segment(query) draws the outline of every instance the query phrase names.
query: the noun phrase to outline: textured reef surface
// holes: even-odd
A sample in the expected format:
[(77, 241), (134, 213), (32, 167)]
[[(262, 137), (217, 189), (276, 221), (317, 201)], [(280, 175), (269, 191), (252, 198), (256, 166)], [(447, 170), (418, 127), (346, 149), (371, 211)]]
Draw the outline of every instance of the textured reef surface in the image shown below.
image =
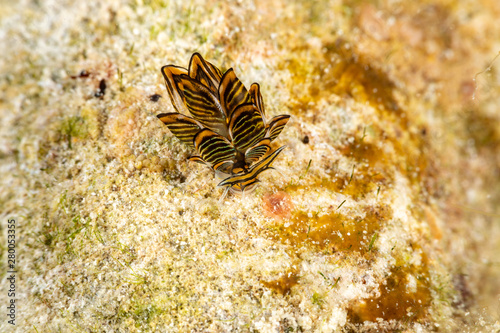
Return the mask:
[[(38, 1), (1, 1), (0, 22), (0, 219), (0, 279), (7, 279), (7, 219), (17, 220), (17, 326), (10, 325), (5, 318), (0, 321), (1, 332), (443, 332), (500, 332), (500, 59), (499, 1), (493, 0), (471, 1), (430, 0), (426, 1), (219, 1), (184, 0)], [(172, 135), (156, 115), (174, 111), (160, 69), (169, 64), (186, 66), (194, 51), (224, 71), (232, 67), (245, 86), (258, 81), (268, 117), (285, 114), (292, 117), (271, 148), (287, 145), (252, 193), (230, 194), (220, 201), (223, 192), (211, 169), (186, 160), (194, 152)], [(0, 283), (0, 304), (7, 304), (8, 283)]]

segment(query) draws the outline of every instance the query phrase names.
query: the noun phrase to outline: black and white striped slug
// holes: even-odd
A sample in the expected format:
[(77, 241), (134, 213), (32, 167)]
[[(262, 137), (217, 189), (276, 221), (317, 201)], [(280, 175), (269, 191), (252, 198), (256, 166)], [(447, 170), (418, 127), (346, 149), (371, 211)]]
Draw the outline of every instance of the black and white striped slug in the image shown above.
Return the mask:
[(197, 152), (189, 160), (205, 164), (215, 171), (216, 175), (224, 179), (218, 185), (234, 192), (242, 192), (252, 190), (258, 181), (257, 176), (265, 170), (272, 169), (271, 165), (285, 146), (272, 151), (270, 144), (281, 132), (289, 120), (290, 115), (279, 115), (267, 122), (260, 87), (257, 83), (253, 83), (248, 91), (235, 74), (232, 68), (223, 73), (216, 67), (203, 59), (199, 53), (193, 53), (188, 69), (172, 65), (162, 67), (162, 73), (165, 79), (167, 89), (176, 112), (172, 113), (162, 113), (157, 116), (180, 141), (193, 148)]

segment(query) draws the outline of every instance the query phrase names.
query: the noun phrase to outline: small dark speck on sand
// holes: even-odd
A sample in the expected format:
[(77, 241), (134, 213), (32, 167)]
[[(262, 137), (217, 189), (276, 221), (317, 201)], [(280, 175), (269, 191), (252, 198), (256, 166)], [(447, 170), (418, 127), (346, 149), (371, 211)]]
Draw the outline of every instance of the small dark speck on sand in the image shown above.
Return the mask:
[(154, 94), (150, 96), (149, 97), (150, 101), (154, 102), (158, 102), (158, 101), (162, 96), (158, 94)]
[(93, 95), (96, 97), (103, 97), (105, 93), (106, 87), (106, 81), (103, 79), (102, 79), (99, 84), (99, 90)]
[(84, 70), (82, 70), (78, 75), (74, 75), (70, 77), (73, 79), (80, 78), (86, 78), (90, 76), (90, 73), (88, 71)]

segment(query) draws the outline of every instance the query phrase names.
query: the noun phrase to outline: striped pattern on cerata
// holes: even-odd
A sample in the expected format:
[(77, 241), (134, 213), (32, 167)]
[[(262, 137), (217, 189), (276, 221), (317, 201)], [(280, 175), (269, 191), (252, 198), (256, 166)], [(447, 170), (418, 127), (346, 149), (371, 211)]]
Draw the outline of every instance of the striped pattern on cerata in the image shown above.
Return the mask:
[(273, 140), (279, 135), (289, 120), (290, 116), (288, 115), (281, 115), (273, 118), (268, 126), (266, 136)]
[(271, 169), (273, 168), (271, 166), (274, 161), (278, 155), (286, 146), (282, 146), (267, 156), (258, 163), (254, 165), (250, 168), (248, 172), (244, 172), (240, 174), (227, 178), (218, 184), (218, 186), (223, 187), (232, 187), (236, 186), (241, 188), (242, 191), (244, 191), (246, 187), (257, 182), (258, 182), (257, 176), (264, 171)]
[(194, 138), (194, 146), (201, 156), (202, 159), (207, 163), (214, 166), (222, 162), (234, 160), (236, 156), (236, 150), (227, 139), (216, 133), (210, 130), (205, 128), (196, 134)]
[(241, 82), (236, 76), (233, 69), (229, 69), (222, 77), (222, 82), (219, 88), (219, 93), (221, 100), (221, 102), (229, 118), (231, 118), (232, 114), (238, 106), (244, 104), (251, 103), (251, 98), (243, 84)]
[(240, 106), (234, 111), (229, 124), (229, 134), (232, 139), (233, 144), (240, 150), (245, 150), (264, 138), (265, 132), (265, 126), (259, 111), (253, 104), (245, 104)]
[(206, 127), (214, 129), (219, 133), (223, 135), (227, 135), (226, 119), (219, 101), (215, 95), (205, 86), (197, 82), (185, 75), (181, 75), (181, 79), (184, 89), (185, 103), (191, 115)]
[(180, 141), (193, 148), (197, 152), (188, 159), (206, 165), (214, 170), (217, 176), (225, 178), (219, 185), (235, 192), (249, 191), (258, 181), (257, 176), (265, 170), (272, 169), (271, 165), (278, 155), (285, 147), (272, 150), (271, 143), (281, 132), (291, 116), (283, 115), (275, 117), (268, 123), (265, 117), (265, 110), (259, 84), (253, 83), (248, 91), (236, 76), (232, 67), (223, 73), (214, 65), (204, 60), (200, 53), (194, 53), (191, 58), (188, 69), (172, 65), (161, 67), (171, 101), (176, 112), (159, 114), (158, 117)]
[(269, 151), (271, 150), (270, 144), (271, 140), (268, 138), (264, 138), (255, 145), (247, 150), (245, 154), (245, 162), (249, 165), (254, 164), (252, 163), (256, 162)]
[(187, 113), (188, 111), (185, 103), (182, 84), (180, 82), (180, 77), (184, 74), (188, 74), (188, 71), (186, 69), (172, 65), (162, 67), (162, 73), (165, 79), (167, 91), (170, 97), (175, 110), (179, 113)]
[(177, 113), (160, 114), (158, 117), (180, 141), (194, 148), (193, 140), (194, 136), (203, 129), (202, 125), (193, 119), (187, 116)]
[(253, 83), (250, 88), (249, 93), (251, 97), (252, 101), (252, 102), (257, 108), (259, 110), (264, 121), (265, 123), (265, 110), (263, 100), (260, 91), (260, 85), (257, 83)]
[(208, 62), (204, 61), (200, 54), (196, 53), (191, 57), (189, 68), (189, 76), (193, 79), (199, 82), (209, 88), (213, 94), (218, 95), (218, 89), (222, 78), (222, 74), (219, 69)]

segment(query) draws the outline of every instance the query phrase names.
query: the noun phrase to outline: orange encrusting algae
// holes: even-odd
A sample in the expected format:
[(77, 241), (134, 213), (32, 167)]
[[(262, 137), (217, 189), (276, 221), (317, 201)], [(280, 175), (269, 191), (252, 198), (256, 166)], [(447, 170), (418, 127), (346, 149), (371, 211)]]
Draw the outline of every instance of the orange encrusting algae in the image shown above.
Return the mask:
[(367, 206), (362, 209), (365, 214), (352, 217), (338, 212), (334, 212), (319, 216), (315, 214), (310, 215), (306, 212), (300, 211), (295, 212), (290, 220), (276, 226), (275, 230), (272, 236), (275, 239), (296, 249), (304, 247), (309, 247), (334, 253), (338, 251), (354, 251), (363, 254), (371, 250), (370, 244), (375, 234), (392, 218), (392, 213), (389, 207), (383, 206), (377, 206), (375, 207)]
[(411, 322), (418, 321), (425, 321), (432, 300), (431, 289), (431, 284), (427, 259), (424, 254), (421, 265), (403, 264), (400, 266), (393, 266), (388, 275), (379, 288), (380, 295), (369, 298), (356, 303), (351, 306), (348, 313), (348, 318), (355, 323), (361, 323), (365, 321), (377, 322), (377, 318), (381, 318), (385, 320), (398, 320)]
[(286, 295), (290, 293), (293, 286), (297, 285), (299, 278), (296, 271), (288, 271), (283, 273), (279, 278), (273, 280), (267, 281), (260, 281), (266, 287), (273, 290), (278, 293), (282, 295)]

